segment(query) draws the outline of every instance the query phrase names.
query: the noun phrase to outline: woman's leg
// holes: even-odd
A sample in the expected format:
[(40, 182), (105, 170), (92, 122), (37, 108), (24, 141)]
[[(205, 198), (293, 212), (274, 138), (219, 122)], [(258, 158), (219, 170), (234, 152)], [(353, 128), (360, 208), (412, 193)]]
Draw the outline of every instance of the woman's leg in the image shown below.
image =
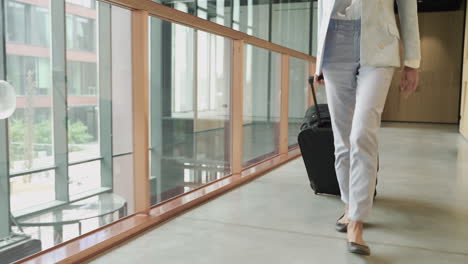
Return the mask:
[[(344, 64), (328, 64), (324, 67), (323, 72), (326, 85), (326, 93), (331, 117), (335, 149), (335, 168), (340, 188), (341, 198), (345, 204), (349, 204), (350, 155), (350, 149), (351, 151), (350, 138), (356, 95), (356, 70), (352, 64)], [(344, 217), (341, 222), (346, 222), (348, 218)]]
[(351, 154), (349, 208), (348, 217), (350, 221), (347, 230), (347, 236), (349, 241), (365, 245), (362, 234), (363, 232), (363, 221), (370, 213), (372, 207), (377, 173), (378, 151), (378, 133), (381, 122), (381, 116), (392, 79), (394, 68), (386, 67), (375, 67), (365, 66), (360, 68), (357, 80), (357, 87), (356, 102), (350, 139), (351, 147)]
[(334, 138), (335, 154), (335, 168), (340, 188), (341, 196), (342, 201), (346, 204), (344, 217), (338, 221), (341, 223), (347, 223), (348, 219), (347, 215), (349, 199), (350, 159), (350, 136), (354, 109), (355, 105), (357, 80), (356, 76), (359, 63), (360, 21), (349, 21), (331, 20), (328, 31), (324, 53), (323, 73), (326, 85), (328, 105), (330, 112)]
[(392, 79), (394, 68), (388, 67), (378, 67), (364, 66), (359, 69), (357, 80), (356, 100), (351, 132), (350, 137), (350, 166), (349, 219), (355, 221), (363, 221), (370, 213), (373, 201), (373, 196), (375, 188), (377, 172), (378, 146), (378, 133), (381, 122), (381, 116)]

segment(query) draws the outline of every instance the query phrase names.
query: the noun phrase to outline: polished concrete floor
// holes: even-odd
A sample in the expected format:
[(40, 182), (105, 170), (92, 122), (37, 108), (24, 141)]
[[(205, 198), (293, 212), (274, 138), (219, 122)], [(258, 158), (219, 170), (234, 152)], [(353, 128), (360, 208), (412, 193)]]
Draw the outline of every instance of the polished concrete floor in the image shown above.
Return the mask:
[(254, 181), (203, 205), (93, 260), (91, 264), (112, 263), (271, 263), (412, 263), (436, 264), (447, 263), (468, 263), (468, 141), (459, 135), (456, 126), (429, 125), (385, 124), (381, 131), (380, 157), (381, 163), (379, 177), (378, 194), (372, 215), (367, 221), (365, 237), (372, 250), (372, 257), (358, 257), (347, 252), (345, 236), (334, 231), (334, 221), (341, 215), (342, 205), (338, 198), (314, 195), (308, 185), (305, 169), (301, 157)]

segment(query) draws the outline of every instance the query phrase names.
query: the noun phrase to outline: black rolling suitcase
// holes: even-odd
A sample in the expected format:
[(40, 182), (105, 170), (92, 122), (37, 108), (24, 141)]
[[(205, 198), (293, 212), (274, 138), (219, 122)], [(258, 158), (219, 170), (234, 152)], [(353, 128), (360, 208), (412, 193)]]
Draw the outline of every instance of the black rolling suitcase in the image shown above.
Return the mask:
[(340, 195), (340, 191), (337, 179), (334, 165), (335, 161), (333, 135), (330, 115), (327, 104), (318, 104), (313, 84), (314, 78), (310, 76), (309, 81), (312, 91), (314, 101), (314, 105), (307, 109), (298, 137), (298, 142), (311, 185), (316, 194), (323, 194)]
[[(314, 101), (314, 105), (307, 110), (298, 137), (298, 141), (311, 186), (316, 194), (321, 194), (340, 195), (340, 191), (336, 175), (334, 163), (335, 163), (333, 134), (331, 124), (331, 119), (327, 104), (318, 104), (313, 84), (314, 78), (310, 76), (309, 81)], [(377, 195), (375, 191), (374, 196)]]

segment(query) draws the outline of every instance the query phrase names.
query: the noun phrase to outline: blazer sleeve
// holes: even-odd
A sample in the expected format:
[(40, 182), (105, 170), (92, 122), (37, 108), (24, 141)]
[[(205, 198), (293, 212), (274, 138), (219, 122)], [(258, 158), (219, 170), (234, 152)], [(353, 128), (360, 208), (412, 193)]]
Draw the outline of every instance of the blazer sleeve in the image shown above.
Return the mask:
[(421, 54), (420, 39), (418, 19), (417, 4), (417, 0), (397, 0), (397, 2), (401, 27), (404, 50), (404, 65), (413, 68), (420, 68)]

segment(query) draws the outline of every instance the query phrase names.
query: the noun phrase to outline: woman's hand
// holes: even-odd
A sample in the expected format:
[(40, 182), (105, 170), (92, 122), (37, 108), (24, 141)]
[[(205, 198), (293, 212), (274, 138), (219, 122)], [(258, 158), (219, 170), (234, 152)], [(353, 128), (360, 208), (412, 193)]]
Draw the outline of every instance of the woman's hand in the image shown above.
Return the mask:
[(314, 83), (317, 85), (325, 85), (325, 80), (324, 82), (323, 74), (319, 75), (315, 74), (314, 77)]
[(413, 93), (414, 93), (419, 83), (419, 73), (417, 69), (405, 66), (402, 73), (402, 77), (400, 89), (403, 94), (404, 94), (405, 98), (407, 98)]

